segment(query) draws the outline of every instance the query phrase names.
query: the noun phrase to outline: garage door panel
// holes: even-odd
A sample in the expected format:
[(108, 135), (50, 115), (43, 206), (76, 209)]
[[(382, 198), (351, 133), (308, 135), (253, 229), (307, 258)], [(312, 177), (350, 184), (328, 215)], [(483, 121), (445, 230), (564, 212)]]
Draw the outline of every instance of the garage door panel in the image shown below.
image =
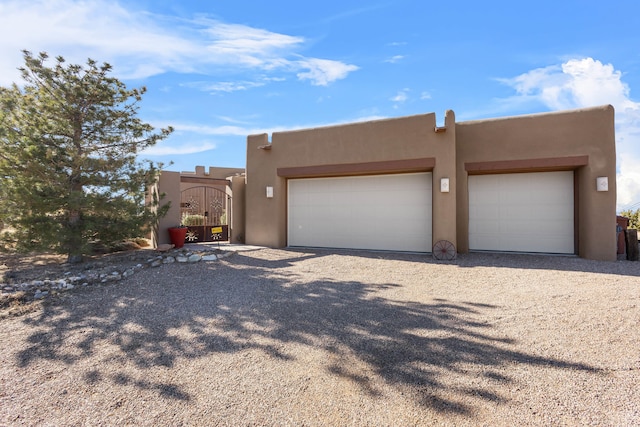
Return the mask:
[(473, 250), (488, 250), (553, 253), (574, 253), (574, 237), (573, 172), (545, 172), (516, 174), (470, 176), (468, 181), (469, 197), (469, 247)]
[(474, 205), (476, 209), (475, 214), (476, 218), (480, 220), (493, 220), (499, 217), (501, 213), (498, 203), (489, 205), (487, 204), (476, 204)]
[(498, 234), (480, 233), (476, 233), (469, 236), (469, 241), (470, 249), (487, 248), (495, 248), (500, 246), (500, 242)]
[(288, 240), (290, 246), (308, 246), (429, 252), (431, 248), (431, 173), (308, 179), (289, 180), (289, 227)]

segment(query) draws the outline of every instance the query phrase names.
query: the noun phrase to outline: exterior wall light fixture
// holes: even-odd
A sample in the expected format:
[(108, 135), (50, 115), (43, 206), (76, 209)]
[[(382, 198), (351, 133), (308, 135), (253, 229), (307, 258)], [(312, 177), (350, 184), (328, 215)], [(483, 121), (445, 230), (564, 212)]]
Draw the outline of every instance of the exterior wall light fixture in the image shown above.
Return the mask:
[(596, 180), (596, 188), (598, 192), (607, 192), (608, 190), (608, 177), (597, 177)]
[(273, 198), (273, 187), (271, 186), (267, 186), (266, 189), (266, 197), (269, 198)]
[(450, 178), (441, 178), (440, 183), (440, 190), (442, 193), (446, 193), (450, 192), (449, 179)]

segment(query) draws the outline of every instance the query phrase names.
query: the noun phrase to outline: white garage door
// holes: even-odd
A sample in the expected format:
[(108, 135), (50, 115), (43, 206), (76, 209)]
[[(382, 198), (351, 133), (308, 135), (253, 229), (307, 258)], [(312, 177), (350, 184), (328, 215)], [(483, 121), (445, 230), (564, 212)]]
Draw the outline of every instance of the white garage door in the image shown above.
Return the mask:
[(288, 182), (288, 246), (324, 247), (425, 252), (431, 252), (432, 208), (432, 180), (431, 173), (405, 174), (327, 178), (293, 179)]
[(470, 176), (468, 181), (469, 201), (469, 249), (474, 250), (487, 250), (574, 254), (574, 193), (573, 172), (551, 172)]

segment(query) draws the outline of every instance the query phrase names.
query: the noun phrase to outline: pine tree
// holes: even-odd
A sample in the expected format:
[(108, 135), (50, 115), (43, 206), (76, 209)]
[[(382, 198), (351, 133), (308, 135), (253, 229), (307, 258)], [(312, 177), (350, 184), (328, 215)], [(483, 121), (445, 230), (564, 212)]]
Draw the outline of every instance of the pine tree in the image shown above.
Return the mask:
[(25, 64), (20, 70), (24, 82), (23, 86), (0, 87), (0, 221), (15, 231), (4, 235), (5, 239), (22, 250), (46, 249), (68, 254), (68, 262), (79, 262), (86, 253), (91, 242), (109, 243), (140, 235), (144, 228), (152, 224), (167, 209), (158, 209), (158, 194), (153, 195), (151, 204), (145, 202), (145, 192), (157, 178), (159, 167), (151, 162), (139, 163), (135, 157), (140, 151), (167, 137), (173, 130), (170, 126), (155, 133), (152, 126), (141, 121), (137, 115), (145, 87), (129, 90), (121, 81), (109, 75), (112, 67), (106, 63), (99, 65), (92, 59), (87, 60), (86, 66), (66, 64), (63, 57), (57, 57), (55, 66), (45, 66), (48, 55), (42, 52), (36, 58), (29, 51), (23, 51)]

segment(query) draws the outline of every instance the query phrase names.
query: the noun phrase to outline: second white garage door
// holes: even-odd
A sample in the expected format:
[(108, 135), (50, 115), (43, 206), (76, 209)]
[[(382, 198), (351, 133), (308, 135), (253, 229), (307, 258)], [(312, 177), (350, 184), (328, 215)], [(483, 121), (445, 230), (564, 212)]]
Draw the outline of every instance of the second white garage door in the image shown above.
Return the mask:
[(552, 172), (489, 175), (469, 176), (468, 182), (469, 200), (469, 249), (474, 250), (486, 250), (574, 254), (574, 194), (573, 171)]
[(326, 178), (294, 179), (288, 181), (288, 246), (301, 246), (404, 251), (431, 252), (432, 216), (432, 180), (431, 173), (405, 174)]

